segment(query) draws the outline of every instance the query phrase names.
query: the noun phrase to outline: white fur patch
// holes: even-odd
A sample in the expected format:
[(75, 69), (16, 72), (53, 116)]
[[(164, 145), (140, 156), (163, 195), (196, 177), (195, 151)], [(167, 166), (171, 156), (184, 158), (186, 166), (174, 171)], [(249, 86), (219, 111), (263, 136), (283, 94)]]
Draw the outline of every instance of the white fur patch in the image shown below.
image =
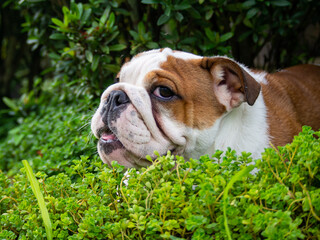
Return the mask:
[(120, 81), (138, 86), (145, 86), (143, 81), (146, 75), (152, 71), (160, 69), (160, 65), (167, 60), (168, 56), (172, 56), (176, 58), (179, 58), (187, 60), (192, 59), (199, 59), (203, 57), (189, 53), (178, 51), (173, 51), (168, 48), (166, 48), (161, 51), (160, 49), (155, 50), (151, 50), (146, 52), (141, 53), (133, 58), (129, 63), (123, 66), (120, 72)]

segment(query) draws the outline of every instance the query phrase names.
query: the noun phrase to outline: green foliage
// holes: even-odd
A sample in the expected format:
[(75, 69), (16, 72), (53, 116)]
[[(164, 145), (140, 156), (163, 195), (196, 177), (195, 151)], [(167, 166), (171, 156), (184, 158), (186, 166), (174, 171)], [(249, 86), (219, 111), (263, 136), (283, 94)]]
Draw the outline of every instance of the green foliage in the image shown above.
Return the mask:
[[(97, 159), (86, 156), (76, 159), (64, 173), (48, 176), (44, 171), (36, 174), (52, 221), (53, 235), (55, 239), (210, 239), (225, 239), (227, 235), (225, 225), (224, 208), (232, 239), (315, 239), (320, 237), (320, 191), (319, 187), (320, 173), (319, 169), (320, 161), (320, 132), (314, 132), (305, 126), (302, 133), (294, 139), (293, 143), (277, 149), (267, 149), (262, 158), (255, 163), (259, 172), (255, 175), (243, 175), (237, 174), (245, 169), (247, 164), (253, 161), (248, 153), (242, 153), (239, 157), (233, 150), (228, 150), (224, 155), (219, 151), (210, 158), (206, 156), (188, 161), (178, 156), (159, 156), (150, 167), (139, 170), (131, 169), (124, 175), (123, 167), (114, 162), (111, 169)], [(46, 235), (45, 228), (39, 213), (39, 208), (25, 175), (24, 167), (22, 173), (10, 178), (0, 172), (0, 238), (11, 239), (43, 239)], [(225, 201), (221, 198), (229, 182), (234, 182)]]
[[(308, 41), (292, 41), (298, 37), (298, 31), (303, 35), (302, 29), (306, 29), (311, 24), (315, 24), (320, 22), (316, 9), (320, 7), (319, 0), (300, 0), (293, 3), (286, 0), (275, 0), (262, 1), (248, 0), (242, 3), (235, 1), (215, 0), (205, 1), (201, 0), (183, 1), (160, 0), (124, 1), (115, 0), (109, 1), (88, 1), (52, 2), (51, 8), (43, 1), (22, 1), (16, 2), (7, 0), (3, 7), (5, 9), (11, 7), (18, 11), (25, 21), (22, 25), (22, 32), (27, 35), (27, 42), (33, 52), (39, 51), (43, 59), (41, 63), (45, 66), (44, 71), (34, 76), (32, 81), (40, 77), (41, 81), (48, 76), (53, 77), (56, 84), (61, 86), (58, 91), (63, 95), (76, 96), (89, 94), (100, 95), (101, 90), (111, 83), (121, 64), (125, 58), (144, 50), (162, 47), (169, 47), (202, 55), (232, 55), (240, 62), (253, 66), (253, 61), (263, 47), (272, 46), (269, 54), (265, 56), (264, 67), (272, 69), (308, 61), (315, 56), (315, 49), (319, 48), (317, 41)], [(33, 85), (29, 83), (29, 92)]]
[[(59, 97), (50, 96), (52, 97), (50, 105), (38, 106), (30, 103), (30, 106), (37, 106), (37, 110), (32, 111), (28, 116), (20, 115), (20, 124), (16, 127), (10, 130), (6, 139), (0, 142), (0, 169), (7, 171), (9, 175), (17, 173), (22, 166), (21, 160), (26, 159), (36, 171), (44, 171), (48, 174), (64, 171), (70, 164), (73, 159), (83, 154), (92, 154), (96, 153), (96, 148), (92, 141), (89, 125), (93, 110), (92, 104), (96, 106), (98, 102), (94, 101), (90, 98), (84, 99), (68, 105), (59, 102)], [(22, 103), (16, 105), (23, 110)], [(91, 100), (92, 105), (88, 104)]]

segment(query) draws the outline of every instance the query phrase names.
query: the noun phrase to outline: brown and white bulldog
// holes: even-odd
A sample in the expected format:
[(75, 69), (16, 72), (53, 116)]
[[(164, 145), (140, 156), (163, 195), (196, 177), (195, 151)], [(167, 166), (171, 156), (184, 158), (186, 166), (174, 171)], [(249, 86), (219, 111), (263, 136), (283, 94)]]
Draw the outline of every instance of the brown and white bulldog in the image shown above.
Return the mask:
[(98, 145), (98, 151), (103, 161), (109, 164), (114, 160), (128, 168), (133, 167), (137, 168), (151, 164), (145, 157), (149, 155), (154, 158), (154, 150), (165, 155), (169, 149), (173, 154), (181, 155), (187, 158), (197, 158), (202, 155), (214, 153), (217, 149), (225, 150), (229, 147), (239, 152), (244, 151), (251, 152), (254, 159), (258, 158), (263, 150), (272, 144), (278, 146), (291, 142), (294, 136), (300, 132), (303, 125), (309, 125), (317, 131), (320, 127), (320, 66), (310, 65), (301, 65), (293, 67), (271, 74), (264, 72), (253, 71), (229, 58), (225, 57), (204, 57), (166, 48), (140, 53), (122, 67), (118, 75), (119, 82), (107, 88), (102, 95), (100, 105), (92, 119), (91, 127), (94, 134), (99, 140)]

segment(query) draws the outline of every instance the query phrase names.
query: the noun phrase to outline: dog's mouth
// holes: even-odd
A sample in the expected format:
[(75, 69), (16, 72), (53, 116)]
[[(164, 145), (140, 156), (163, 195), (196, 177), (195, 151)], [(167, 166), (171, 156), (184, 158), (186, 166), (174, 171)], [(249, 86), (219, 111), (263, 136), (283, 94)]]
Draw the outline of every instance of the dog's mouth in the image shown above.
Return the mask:
[(100, 140), (105, 143), (112, 143), (116, 141), (119, 141), (115, 134), (108, 132), (110, 133), (106, 132), (103, 132), (100, 136)]
[(103, 128), (99, 130), (98, 133), (99, 140), (101, 144), (110, 145), (116, 144), (119, 145), (120, 143), (123, 148), (122, 144), (116, 135), (108, 128)]

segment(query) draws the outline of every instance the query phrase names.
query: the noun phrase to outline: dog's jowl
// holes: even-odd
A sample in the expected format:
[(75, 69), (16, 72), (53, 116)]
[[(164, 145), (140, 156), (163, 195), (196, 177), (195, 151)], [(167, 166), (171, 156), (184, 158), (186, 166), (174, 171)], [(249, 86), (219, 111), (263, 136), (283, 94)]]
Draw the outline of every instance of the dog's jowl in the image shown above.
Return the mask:
[(151, 163), (145, 159), (146, 154), (154, 157), (153, 151), (157, 150), (161, 154), (165, 154), (169, 150), (174, 154), (180, 155), (186, 158), (197, 158), (202, 155), (214, 153), (216, 149), (225, 150), (229, 147), (239, 152), (244, 151), (251, 152), (253, 157), (257, 159), (264, 150), (272, 144), (276, 146), (284, 145), (292, 141), (293, 137), (300, 132), (303, 125), (309, 125), (317, 131), (320, 127), (320, 66), (312, 65), (299, 65), (270, 74), (262, 71), (253, 71), (231, 59), (224, 57), (203, 57), (167, 48), (140, 53), (129, 62), (123, 65), (119, 73), (119, 82), (107, 88), (102, 95), (100, 105), (92, 119), (91, 127), (94, 134), (99, 140), (98, 151), (103, 161), (109, 164), (114, 160), (127, 167), (137, 167), (147, 166)]

